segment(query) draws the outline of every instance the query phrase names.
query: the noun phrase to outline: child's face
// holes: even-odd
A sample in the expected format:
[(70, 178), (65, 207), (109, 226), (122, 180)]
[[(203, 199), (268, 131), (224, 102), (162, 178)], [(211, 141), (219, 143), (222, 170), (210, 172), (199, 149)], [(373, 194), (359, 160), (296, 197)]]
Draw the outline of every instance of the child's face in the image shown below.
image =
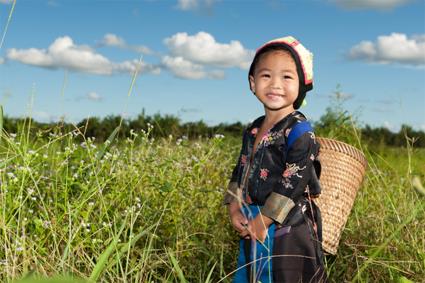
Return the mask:
[(249, 77), (251, 89), (260, 101), (262, 102), (266, 109), (274, 111), (281, 110), (285, 110), (294, 111), (293, 104), (298, 95), (299, 89), (299, 78), (298, 76), (295, 62), (288, 52), (278, 50), (276, 51), (271, 51), (262, 55), (255, 68), (254, 75)]

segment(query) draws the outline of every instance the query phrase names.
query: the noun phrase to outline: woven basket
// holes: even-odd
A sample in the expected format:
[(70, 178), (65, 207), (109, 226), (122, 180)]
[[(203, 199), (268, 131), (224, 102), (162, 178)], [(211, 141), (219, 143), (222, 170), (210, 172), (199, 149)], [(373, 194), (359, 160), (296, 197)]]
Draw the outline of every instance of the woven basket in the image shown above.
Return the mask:
[(321, 145), (319, 155), (322, 168), (320, 180), (322, 191), (320, 197), (315, 200), (321, 211), (322, 221), (323, 240), (322, 245), (325, 252), (331, 254), (336, 254), (342, 230), (343, 230), (353, 205), (358, 190), (364, 177), (367, 164), (364, 154), (359, 150), (350, 145), (336, 140), (318, 137), (317, 139)]

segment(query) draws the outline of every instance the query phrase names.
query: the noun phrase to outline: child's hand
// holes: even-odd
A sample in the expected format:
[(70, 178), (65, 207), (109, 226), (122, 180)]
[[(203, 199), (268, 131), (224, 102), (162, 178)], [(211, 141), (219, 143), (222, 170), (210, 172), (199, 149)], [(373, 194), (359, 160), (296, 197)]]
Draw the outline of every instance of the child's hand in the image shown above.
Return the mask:
[(239, 233), (241, 233), (246, 230), (247, 224), (248, 226), (248, 221), (246, 217), (242, 214), (239, 204), (237, 202), (233, 202), (229, 204), (229, 213), (232, 225), (235, 230)]
[(261, 242), (264, 242), (266, 238), (267, 234), (268, 227), (273, 223), (273, 220), (263, 215), (259, 214), (253, 219), (253, 220), (249, 221), (248, 228), (241, 233), (240, 232), (240, 236), (244, 238), (248, 236)]

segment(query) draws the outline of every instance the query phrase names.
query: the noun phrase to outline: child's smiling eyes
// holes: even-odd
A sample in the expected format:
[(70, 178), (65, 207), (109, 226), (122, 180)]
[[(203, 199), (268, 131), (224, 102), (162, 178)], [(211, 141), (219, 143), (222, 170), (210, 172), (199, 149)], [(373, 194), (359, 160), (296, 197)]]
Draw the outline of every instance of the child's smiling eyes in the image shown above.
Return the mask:
[[(259, 77), (264, 78), (271, 78), (271, 75), (267, 73), (264, 73), (259, 75), (261, 76)], [(291, 75), (283, 75), (282, 78), (285, 79), (293, 79), (293, 76)]]

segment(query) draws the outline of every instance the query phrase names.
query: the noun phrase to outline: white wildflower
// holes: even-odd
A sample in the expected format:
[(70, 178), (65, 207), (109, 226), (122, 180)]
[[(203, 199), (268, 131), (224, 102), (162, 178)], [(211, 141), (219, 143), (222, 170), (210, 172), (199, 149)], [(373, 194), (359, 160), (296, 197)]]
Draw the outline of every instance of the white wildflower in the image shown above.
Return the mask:
[(42, 224), (43, 228), (47, 229), (48, 228), (51, 226), (51, 221), (45, 220)]
[(16, 179), (16, 176), (11, 172), (9, 172), (8, 171), (7, 176), (12, 179)]

